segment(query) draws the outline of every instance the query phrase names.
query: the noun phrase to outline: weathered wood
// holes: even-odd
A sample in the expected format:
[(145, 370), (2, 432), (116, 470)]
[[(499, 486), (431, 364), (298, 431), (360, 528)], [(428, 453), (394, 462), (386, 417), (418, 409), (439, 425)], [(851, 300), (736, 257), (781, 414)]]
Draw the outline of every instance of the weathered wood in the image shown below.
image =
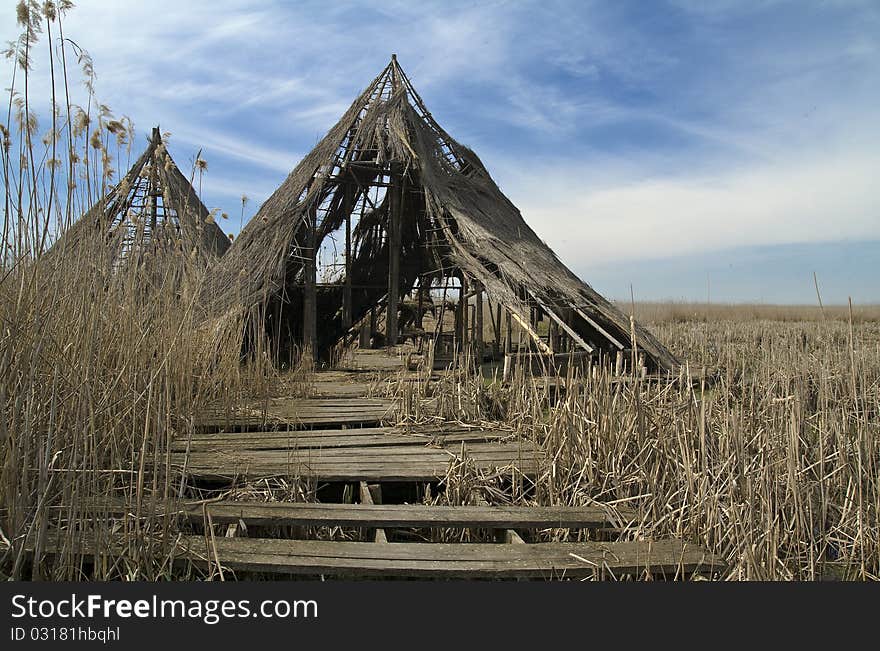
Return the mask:
[(343, 292), (343, 304), (342, 323), (343, 327), (347, 329), (351, 328), (353, 319), (352, 310), (352, 252), (351, 211), (352, 207), (349, 203), (353, 203), (351, 197), (353, 190), (352, 184), (347, 182), (345, 186), (345, 278)]
[(365, 430), (350, 430), (287, 432), (197, 434), (188, 440), (176, 442), (170, 460), (172, 465), (198, 477), (236, 477), (257, 478), (270, 476), (307, 477), (333, 481), (433, 481), (445, 476), (450, 463), (458, 459), (462, 450), (477, 467), (485, 471), (496, 470), (503, 474), (535, 474), (539, 465), (539, 453), (530, 441), (495, 442), (500, 438), (508, 438), (508, 433), (457, 430), (452, 432), (424, 429), (421, 434), (397, 430), (392, 434), (373, 428)]
[[(328, 481), (435, 481), (446, 476), (449, 464), (457, 458), (450, 453), (438, 450), (428, 451), (423, 455), (402, 455), (365, 457), (358, 455), (343, 455), (332, 458), (316, 455), (314, 449), (300, 452), (284, 451), (241, 452), (233, 454), (192, 454), (187, 459), (183, 453), (171, 454), (171, 464), (193, 476), (208, 478), (234, 478), (257, 479), (267, 477), (293, 477), (310, 478)], [(536, 475), (540, 465), (538, 455), (515, 450), (493, 454), (476, 452), (468, 456), (477, 469), (502, 475)]]
[(400, 270), (402, 203), (401, 198), (402, 186), (404, 182), (399, 164), (392, 163), (391, 175), (392, 181), (389, 216), (388, 243), (389, 259), (386, 322), (386, 345), (393, 346), (398, 343), (398, 313), (400, 294)]
[(316, 339), (317, 317), (316, 282), (316, 244), (317, 240), (315, 231), (317, 214), (315, 209), (311, 209), (309, 213), (308, 246), (301, 249), (306, 258), (304, 266), (303, 309), (303, 350), (308, 351), (311, 356), (317, 354)]
[(240, 407), (227, 409), (217, 406), (205, 410), (200, 414), (196, 424), (199, 430), (267, 428), (285, 424), (292, 427), (301, 426), (332, 425), (375, 425), (392, 418), (397, 402), (391, 400), (364, 398), (290, 398), (290, 399), (269, 399), (266, 410), (256, 407)]
[(594, 353), (594, 348), (582, 339), (579, 334), (575, 331), (553, 310), (534, 293), (530, 292), (535, 301), (540, 305), (542, 310), (554, 321), (580, 346), (589, 353)]
[[(552, 528), (573, 529), (622, 528), (637, 518), (632, 510), (621, 507), (614, 508), (595, 506), (580, 507), (512, 506), (465, 506), (376, 504), (372, 505), (364, 503), (358, 505), (334, 503), (242, 502), (219, 502), (182, 504), (173, 513), (193, 522), (203, 521), (203, 508), (209, 512), (214, 523), (243, 523), (247, 526), (336, 526), (382, 528), (427, 528), (548, 529)], [(128, 507), (122, 503), (111, 502), (97, 505), (96, 509), (110, 513), (125, 513)]]
[(605, 336), (611, 343), (615, 345), (618, 349), (622, 350), (626, 347), (609, 333), (593, 319), (579, 308), (577, 305), (572, 304), (572, 307), (577, 314), (601, 334)]
[(483, 335), (484, 325), (483, 294), (481, 286), (475, 282), (475, 307), (473, 337), (473, 344), (474, 354), (478, 364), (482, 362), (484, 334)]
[(518, 314), (513, 308), (507, 307), (507, 311), (520, 326), (530, 337), (531, 339), (542, 353), (549, 355), (553, 355), (553, 350), (544, 342), (538, 334), (521, 315)]
[(179, 439), (172, 443), (172, 451), (181, 452), (189, 449), (193, 452), (220, 450), (246, 449), (251, 450), (329, 448), (367, 447), (397, 445), (422, 447), (432, 445), (466, 442), (473, 443), (496, 441), (510, 438), (512, 432), (496, 430), (480, 430), (421, 428), (408, 431), (403, 428), (390, 428), (363, 427), (364, 428), (247, 432), (198, 433), (187, 439)]
[(204, 564), (215, 555), (223, 566), (232, 570), (283, 574), (495, 578), (576, 578), (591, 577), (610, 578), (625, 575), (655, 575), (673, 577), (720, 569), (722, 563), (700, 547), (672, 540), (651, 542), (579, 543), (545, 543), (522, 545), (455, 543), (399, 543), (385, 544), (350, 542), (298, 541), (271, 539), (223, 538), (214, 541), (214, 549), (209, 549), (203, 536), (190, 536), (182, 539), (179, 554), (198, 564)]
[[(381, 488), (377, 485), (369, 485), (363, 481), (359, 483), (360, 491), (361, 504), (370, 507), (381, 503)], [(374, 529), (373, 536), (374, 542), (379, 543), (388, 543), (387, 537), (383, 528), (379, 527)], [(374, 493), (378, 496), (374, 500)]]
[(518, 534), (516, 530), (512, 529), (505, 529), (501, 530), (502, 538), (501, 542), (505, 544), (526, 544), (522, 537)]

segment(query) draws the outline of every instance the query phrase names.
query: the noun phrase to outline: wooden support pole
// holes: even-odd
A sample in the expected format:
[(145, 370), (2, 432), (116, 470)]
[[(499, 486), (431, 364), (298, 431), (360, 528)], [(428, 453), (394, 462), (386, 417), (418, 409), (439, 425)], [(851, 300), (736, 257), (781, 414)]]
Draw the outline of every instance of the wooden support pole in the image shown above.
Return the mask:
[(501, 308), (500, 304), (496, 304), (494, 312), (492, 311), (490, 302), (490, 315), (492, 318), (492, 323), (494, 335), (493, 346), (493, 357), (496, 361), (499, 358), (501, 349)]
[[(381, 493), (381, 486), (377, 484), (369, 485), (364, 481), (360, 481), (360, 502), (364, 505), (382, 504)], [(387, 543), (387, 537), (383, 528), (376, 528), (374, 536), (374, 542), (379, 543)]]
[(468, 301), (467, 297), (468, 289), (468, 282), (466, 277), (462, 271), (460, 282), (458, 308), (458, 326), (457, 334), (458, 344), (461, 352), (463, 352), (467, 344), (468, 336)]
[(425, 294), (423, 284), (423, 278), (420, 277), (418, 283), (417, 306), (417, 311), (414, 325), (416, 329), (421, 330), (423, 329), (424, 303)]
[(540, 352), (546, 355), (552, 355), (553, 351), (541, 338), (538, 334), (529, 324), (526, 320), (511, 308), (508, 307), (507, 310), (520, 326), (530, 337), (537, 347)]
[(593, 319), (575, 305), (571, 306), (577, 314), (601, 334), (603, 335), (620, 350), (622, 350), (626, 347), (603, 328)]
[(345, 199), (343, 203), (345, 214), (345, 283), (343, 291), (343, 308), (342, 319), (344, 328), (349, 329), (352, 325), (353, 318), (352, 311), (352, 257), (351, 234), (351, 211), (353, 208), (351, 198), (353, 189), (351, 183), (346, 183), (345, 188)]
[(307, 239), (307, 245), (304, 251), (305, 260), (304, 271), (303, 316), (303, 355), (311, 355), (313, 359), (317, 352), (316, 345), (317, 316), (316, 310), (316, 211), (313, 207), (309, 212), (309, 225)]
[(387, 309), (386, 316), (386, 345), (393, 346), (398, 343), (398, 318), (400, 283), (401, 216), (401, 193), (403, 180), (401, 176), (399, 163), (392, 163), (391, 170), (391, 194), (388, 239), (389, 253)]
[(474, 354), (478, 364), (482, 363), (483, 351), (483, 332), (484, 324), (483, 295), (482, 286), (475, 282), (475, 307), (473, 337), (473, 344)]

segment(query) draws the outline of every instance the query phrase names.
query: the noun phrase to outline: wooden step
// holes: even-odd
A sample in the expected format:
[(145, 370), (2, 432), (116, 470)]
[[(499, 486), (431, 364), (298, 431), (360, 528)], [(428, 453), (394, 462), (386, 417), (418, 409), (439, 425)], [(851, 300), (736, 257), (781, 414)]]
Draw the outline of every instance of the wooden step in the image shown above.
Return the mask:
[(201, 566), (216, 565), (217, 558), (223, 567), (237, 571), (285, 574), (391, 577), (396, 576), (431, 578), (611, 578), (623, 575), (642, 575), (647, 572), (671, 578), (720, 569), (721, 563), (704, 549), (673, 540), (651, 542), (502, 544), (444, 543), (394, 543), (299, 541), (272, 539), (216, 538), (211, 548), (203, 535), (182, 538), (179, 554)]
[[(622, 527), (636, 518), (635, 513), (629, 509), (594, 506), (573, 507), (561, 506), (458, 506), (428, 505), (305, 503), (274, 502), (260, 503), (224, 501), (220, 502), (184, 504), (176, 513), (191, 521), (203, 521), (205, 509), (215, 525), (242, 521), (248, 526), (338, 526), (376, 528), (503, 528), (526, 529)], [(126, 511), (126, 506), (117, 503), (97, 506), (97, 510), (120, 514)]]

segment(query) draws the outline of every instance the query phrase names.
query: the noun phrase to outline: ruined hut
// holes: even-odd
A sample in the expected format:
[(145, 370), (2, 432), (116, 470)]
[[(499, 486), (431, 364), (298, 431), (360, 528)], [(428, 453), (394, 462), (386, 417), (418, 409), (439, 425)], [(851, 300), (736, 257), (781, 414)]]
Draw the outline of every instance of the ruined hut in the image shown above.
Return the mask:
[(451, 291), (457, 297), (454, 339), (462, 345), (482, 346), (486, 305), (498, 344), (505, 320), (507, 333), (518, 328), (524, 343), (537, 355), (579, 354), (594, 357), (637, 359), (650, 373), (671, 371), (678, 362), (658, 340), (572, 273), (526, 223), (519, 211), (501, 191), (475, 153), (457, 142), (437, 123), (394, 57), (337, 122), (262, 206), (215, 268), (203, 295), (203, 305), (216, 331), (226, 329), (233, 337), (264, 332), (276, 354), (293, 345), (324, 354), (367, 322), (380, 323), (387, 344), (398, 343), (403, 305)]
[(165, 273), (175, 259), (206, 266), (211, 264), (229, 248), (230, 242), (199, 198), (189, 179), (182, 173), (168, 152), (157, 127), (153, 129), (146, 148), (125, 176), (66, 231), (44, 256), (44, 265), (60, 265), (74, 257), (93, 256), (91, 264), (107, 266), (113, 272), (135, 265), (142, 267), (154, 260), (161, 264), (155, 273)]

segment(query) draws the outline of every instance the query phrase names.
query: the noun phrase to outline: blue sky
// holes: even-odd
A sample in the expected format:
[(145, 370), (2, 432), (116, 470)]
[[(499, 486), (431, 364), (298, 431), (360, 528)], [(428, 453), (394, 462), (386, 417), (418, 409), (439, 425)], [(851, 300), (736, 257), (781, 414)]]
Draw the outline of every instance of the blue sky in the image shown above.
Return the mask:
[[(97, 94), (119, 114), (129, 114), (144, 135), (156, 123), (172, 133), (170, 151), (184, 168), (200, 147), (210, 167), (203, 180), (203, 200), (231, 214), (226, 230), (237, 232), (241, 194), (248, 194), (247, 219), (395, 53), (437, 120), (457, 139), (473, 148), (530, 224), (574, 271), (610, 297), (628, 298), (631, 284), (637, 299), (706, 299), (707, 277), (713, 301), (814, 302), (813, 271), (818, 273), (825, 302), (880, 302), (880, 116), (880, 2), (696, 1), (645, 2), (284, 2), (263, 0), (117, 1), (80, 0), (66, 21), (66, 33), (91, 53), (98, 76)], [(11, 5), (0, 23), (0, 39), (10, 40), (17, 35)]]

